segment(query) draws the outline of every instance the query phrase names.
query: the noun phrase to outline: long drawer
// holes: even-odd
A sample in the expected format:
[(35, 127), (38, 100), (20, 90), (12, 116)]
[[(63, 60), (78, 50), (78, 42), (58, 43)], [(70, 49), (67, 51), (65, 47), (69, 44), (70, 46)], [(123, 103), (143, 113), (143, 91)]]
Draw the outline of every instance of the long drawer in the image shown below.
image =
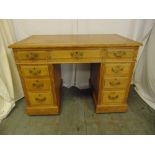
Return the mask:
[(49, 55), (49, 59), (47, 60), (54, 62), (58, 62), (60, 61), (61, 63), (66, 62), (88, 62), (86, 61), (91, 62), (101, 62), (102, 58), (105, 54), (105, 52), (101, 49), (70, 49), (66, 50), (62, 49), (63, 50), (53, 50), (48, 53)]

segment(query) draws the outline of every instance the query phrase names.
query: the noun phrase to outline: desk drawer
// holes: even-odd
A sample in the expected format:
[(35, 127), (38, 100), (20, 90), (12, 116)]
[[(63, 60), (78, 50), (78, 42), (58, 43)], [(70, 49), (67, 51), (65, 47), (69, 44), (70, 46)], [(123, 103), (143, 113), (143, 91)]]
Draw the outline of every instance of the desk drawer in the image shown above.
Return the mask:
[(125, 77), (121, 78), (123, 77), (107, 77), (109, 78), (105, 78), (104, 83), (104, 88), (126, 88), (128, 84), (128, 78), (123, 78)]
[(48, 105), (53, 104), (52, 95), (50, 92), (42, 92), (38, 93), (28, 92), (28, 94), (29, 102), (31, 106), (33, 106), (37, 105), (35, 106), (40, 105)]
[(70, 60), (75, 61), (85, 60), (86, 61), (88, 60), (97, 62), (101, 60), (105, 53), (103, 53), (105, 52), (100, 50), (102, 49), (79, 49), (75, 50), (54, 50), (49, 53), (49, 55), (50, 53), (49, 60), (54, 61), (59, 61), (59, 59), (62, 63), (65, 62), (70, 62)]
[(48, 70), (48, 66), (44, 65), (21, 65), (20, 67), (22, 75), (28, 77), (44, 76), (48, 76), (49, 74)]
[(118, 76), (129, 76), (130, 69), (131, 67), (131, 63), (109, 63), (105, 64), (105, 75)]
[(13, 52), (15, 53), (15, 57), (18, 62), (18, 60), (21, 61), (31, 61), (42, 60), (46, 60), (47, 58), (47, 52), (45, 51), (15, 51), (17, 52)]
[(123, 102), (125, 98), (125, 91), (104, 91), (103, 94), (103, 101), (104, 103), (113, 102)]
[(136, 53), (135, 49), (127, 49), (119, 48), (121, 49), (113, 48), (109, 48), (107, 52), (107, 58), (114, 59), (133, 59), (135, 56), (135, 51)]
[(27, 90), (35, 91), (50, 90), (50, 86), (51, 88), (50, 83), (50, 79), (46, 78), (44, 79), (25, 79), (25, 83)]

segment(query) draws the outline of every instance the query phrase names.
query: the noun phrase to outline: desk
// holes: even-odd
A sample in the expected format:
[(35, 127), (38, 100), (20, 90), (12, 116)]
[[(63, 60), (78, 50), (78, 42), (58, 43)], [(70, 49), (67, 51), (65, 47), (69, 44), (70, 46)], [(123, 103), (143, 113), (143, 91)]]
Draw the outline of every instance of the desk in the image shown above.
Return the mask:
[(60, 64), (69, 63), (91, 63), (90, 84), (91, 89), (92, 87), (92, 94), (95, 106), (96, 113), (113, 112), (123, 112), (127, 111), (127, 101), (131, 78), (135, 62), (138, 49), (141, 43), (131, 40), (116, 34), (106, 34), (102, 35), (35, 35), (18, 42), (9, 46), (13, 51), (15, 59), (22, 83), (26, 101), (26, 110), (27, 114), (32, 115), (60, 114), (61, 90), (62, 83), (61, 76), (61, 71)]

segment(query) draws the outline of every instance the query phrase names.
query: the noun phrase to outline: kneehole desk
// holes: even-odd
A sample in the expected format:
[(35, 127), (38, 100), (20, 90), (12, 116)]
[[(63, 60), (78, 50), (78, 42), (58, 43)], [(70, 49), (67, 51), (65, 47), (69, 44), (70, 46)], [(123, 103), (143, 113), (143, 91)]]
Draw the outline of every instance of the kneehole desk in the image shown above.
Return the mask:
[(60, 64), (71, 63), (91, 63), (90, 80), (90, 85), (95, 106), (96, 113), (113, 112), (126, 112), (128, 106), (127, 102), (129, 89), (133, 70), (139, 46), (142, 45), (141, 43), (131, 40), (116, 34), (104, 34), (102, 35), (35, 35), (18, 42), (9, 46), (9, 47), (13, 49), (14, 56), (21, 79), (26, 101), (26, 110), (27, 114), (32, 115), (39, 115), (58, 114), (60, 113), (61, 91), (62, 82), (61, 77), (61, 71)]

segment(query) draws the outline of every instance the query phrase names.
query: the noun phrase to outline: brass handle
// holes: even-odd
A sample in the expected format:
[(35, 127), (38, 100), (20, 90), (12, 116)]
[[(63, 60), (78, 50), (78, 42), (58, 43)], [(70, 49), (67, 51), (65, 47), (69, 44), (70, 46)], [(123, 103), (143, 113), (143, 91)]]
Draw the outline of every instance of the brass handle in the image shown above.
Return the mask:
[(112, 67), (112, 72), (117, 73), (121, 72), (122, 70), (123, 72), (123, 67), (119, 66), (114, 66), (116, 67)]
[(111, 100), (115, 100), (118, 99), (119, 95), (115, 95), (117, 96), (109, 96), (107, 97)]
[(125, 54), (126, 56), (126, 52), (124, 51), (116, 51), (118, 52), (114, 52), (114, 56), (120, 58), (124, 56)]
[(35, 60), (38, 56), (38, 54), (36, 53), (30, 53), (26, 54), (26, 57), (31, 60)]
[(30, 68), (29, 73), (34, 75), (35, 75), (35, 76), (40, 74), (41, 72), (41, 70), (37, 69), (35, 67), (31, 69)]
[(76, 58), (77, 59), (82, 57), (83, 56), (83, 52), (75, 51), (77, 52), (72, 52), (70, 53), (71, 57)]
[(40, 96), (35, 98), (36, 101), (40, 103), (46, 101), (46, 97), (40, 97), (42, 95), (38, 95)]
[(44, 84), (40, 82), (37, 80), (36, 79), (36, 83), (32, 83), (32, 86), (36, 88), (41, 88), (45, 85)]
[(120, 81), (119, 82), (116, 78), (115, 80), (109, 82), (111, 86), (117, 86), (121, 84)]

